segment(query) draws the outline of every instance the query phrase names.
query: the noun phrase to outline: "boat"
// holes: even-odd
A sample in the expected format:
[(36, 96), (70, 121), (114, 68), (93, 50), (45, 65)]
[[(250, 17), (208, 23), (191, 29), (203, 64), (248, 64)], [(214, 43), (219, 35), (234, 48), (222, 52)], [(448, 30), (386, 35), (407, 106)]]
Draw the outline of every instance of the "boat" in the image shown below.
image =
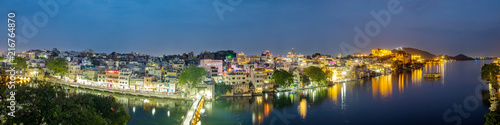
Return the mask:
[(441, 74), (439, 73), (424, 73), (424, 78), (440, 78), (441, 76)]

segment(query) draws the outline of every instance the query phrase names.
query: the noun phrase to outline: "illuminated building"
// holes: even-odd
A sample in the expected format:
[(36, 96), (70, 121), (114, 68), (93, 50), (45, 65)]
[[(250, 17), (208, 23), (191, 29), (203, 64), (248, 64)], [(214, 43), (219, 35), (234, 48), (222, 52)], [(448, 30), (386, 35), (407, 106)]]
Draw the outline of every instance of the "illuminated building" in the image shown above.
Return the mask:
[(112, 83), (118, 83), (119, 72), (120, 71), (116, 70), (108, 69), (110, 70), (106, 70), (105, 74), (106, 78), (105, 82)]
[[(257, 93), (261, 93), (264, 89), (268, 89), (265, 87), (267, 86), (266, 84), (271, 78), (271, 74), (266, 71), (266, 69), (262, 68), (255, 68), (250, 71), (251, 80), (250, 80), (253, 84)], [(268, 71), (271, 72), (273, 71)]]
[(406, 53), (402, 51), (400, 51), (395, 54), (396, 56), (392, 59), (402, 61), (404, 63), (411, 63), (411, 59), (412, 61), (411, 56), (412, 58), (411, 54)]
[(411, 60), (421, 62), (422, 60), (420, 55), (411, 55)]
[(238, 65), (243, 65), (249, 62), (250, 61), (250, 57), (249, 59), (246, 54), (245, 56), (243, 52), (239, 52), (238, 54), (237, 52), (237, 57)]
[(372, 49), (372, 52), (373, 56), (387, 56), (392, 55), (392, 54), (391, 50), (384, 49), (378, 48), (374, 49)]
[(130, 84), (130, 78), (132, 74), (132, 71), (130, 69), (124, 68), (125, 69), (121, 69), (119, 72), (118, 79), (118, 84), (119, 82), (118, 86), (119, 84), (121, 89), (122, 88), (128, 89)]
[(272, 62), (273, 57), (272, 53), (269, 52), (269, 50), (267, 50), (261, 54), (261, 60), (270, 62), (271, 60)]

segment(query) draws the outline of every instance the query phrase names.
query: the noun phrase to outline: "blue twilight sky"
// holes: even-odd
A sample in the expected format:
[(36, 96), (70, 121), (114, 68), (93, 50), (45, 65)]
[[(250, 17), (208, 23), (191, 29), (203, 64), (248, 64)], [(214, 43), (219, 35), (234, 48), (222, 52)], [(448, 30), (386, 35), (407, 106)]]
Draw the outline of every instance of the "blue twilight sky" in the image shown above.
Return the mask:
[[(53, 13), (47, 13), (37, 0), (0, 0), (0, 26), (6, 30), (0, 30), (0, 39), (7, 40), (7, 13), (16, 12), (16, 29), (18, 44), (17, 49), (21, 51), (32, 49), (52, 49), (81, 51), (90, 48), (97, 52), (127, 52), (136, 51), (156, 56), (163, 54), (179, 54), (192, 51), (198, 53), (206, 50), (213, 51), (230, 49), (238, 52), (242, 51), (248, 54), (257, 54), (267, 49), (276, 54), (284, 54), (294, 48), (298, 53), (309, 54), (317, 52), (336, 55), (342, 51), (341, 46), (342, 42), (355, 47), (365, 53), (369, 53), (372, 48), (393, 48), (401, 46), (409, 46), (438, 54), (456, 55), (462, 53), (471, 56), (500, 56), (500, 0), (399, 0), (402, 10), (400, 14), (391, 14), (391, 19), (387, 26), (379, 28), (381, 33), (370, 38), (371, 42), (365, 46), (356, 46), (353, 41), (356, 33), (353, 29), (357, 26), (364, 31), (366, 24), (371, 21), (376, 21), (369, 11), (376, 11), (387, 10), (389, 0), (228, 0), (181, 0), (60, 0), (58, 4), (58, 11)], [(232, 10), (226, 12), (219, 16), (213, 3), (221, 3)], [(7, 45), (3, 44), (0, 49), (5, 52)], [(57, 0), (38, 0), (51, 2)], [(54, 11), (54, 5), (48, 8)], [(33, 26), (38, 31), (33, 33)]]

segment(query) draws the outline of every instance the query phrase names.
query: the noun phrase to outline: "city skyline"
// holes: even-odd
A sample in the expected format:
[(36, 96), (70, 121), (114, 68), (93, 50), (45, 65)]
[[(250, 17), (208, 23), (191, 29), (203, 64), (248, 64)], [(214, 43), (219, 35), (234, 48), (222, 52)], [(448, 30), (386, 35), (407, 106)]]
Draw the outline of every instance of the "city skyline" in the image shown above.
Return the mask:
[[(16, 10), (18, 17), (18, 51), (24, 51), (34, 49), (47, 49), (58, 48), (62, 50), (73, 50), (77, 51), (89, 48), (97, 52), (126, 52), (135, 51), (151, 55), (176, 54), (195, 52), (226, 50), (256, 54), (266, 50), (279, 54), (284, 54), (292, 48), (306, 55), (310, 55), (317, 52), (326, 54), (335, 55), (342, 52), (341, 43), (346, 43), (354, 47), (353, 39), (357, 33), (353, 30), (356, 26), (363, 30), (366, 23), (375, 20), (370, 11), (378, 12), (387, 8), (387, 2), (369, 2), (347, 1), (329, 1), (325, 3), (310, 1), (244, 1), (235, 6), (231, 6), (234, 11), (227, 11), (220, 16), (214, 7), (214, 1), (69, 1), (66, 5), (58, 5), (58, 10), (53, 16), (49, 15), (45, 25), (35, 26), (38, 31), (29, 39), (23, 33), (26, 22), (34, 23), (32, 17), (39, 12), (45, 12), (43, 8), (36, 2), (21, 4), (21, 1), (4, 1), (0, 3), (11, 5), (0, 11), (7, 14), (9, 10)], [(392, 14), (390, 22), (386, 27), (382, 27), (379, 35), (374, 36), (366, 47), (357, 47), (363, 53), (368, 53), (373, 48), (392, 48), (409, 46), (436, 54), (479, 56), (499, 56), (500, 50), (493, 48), (500, 45), (500, 17), (496, 16), (500, 10), (495, 4), (479, 1), (411, 1), (401, 0), (400, 5), (403, 10), (398, 14)], [(0, 26), (7, 23), (1, 21)], [(2, 40), (8, 36), (0, 36)], [(220, 1), (225, 4), (230, 4), (225, 1)], [(0, 33), (7, 33), (3, 29)]]

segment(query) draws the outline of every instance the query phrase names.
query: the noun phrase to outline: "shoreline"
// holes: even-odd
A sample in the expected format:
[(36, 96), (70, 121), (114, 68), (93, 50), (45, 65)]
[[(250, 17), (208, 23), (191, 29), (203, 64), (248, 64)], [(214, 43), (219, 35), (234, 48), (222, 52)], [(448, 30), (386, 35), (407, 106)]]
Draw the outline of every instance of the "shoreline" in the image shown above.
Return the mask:
[(192, 100), (192, 98), (180, 97), (181, 96), (177, 97), (171, 95), (167, 95), (148, 93), (143, 93), (131, 92), (115, 90), (108, 89), (102, 88), (92, 87), (85, 85), (73, 84), (60, 82), (52, 81), (51, 82), (58, 85), (62, 85), (74, 88), (78, 88), (83, 89), (97, 91), (106, 92), (116, 94), (126, 95), (133, 96), (138, 96), (151, 98), (166, 99), (186, 100)]

